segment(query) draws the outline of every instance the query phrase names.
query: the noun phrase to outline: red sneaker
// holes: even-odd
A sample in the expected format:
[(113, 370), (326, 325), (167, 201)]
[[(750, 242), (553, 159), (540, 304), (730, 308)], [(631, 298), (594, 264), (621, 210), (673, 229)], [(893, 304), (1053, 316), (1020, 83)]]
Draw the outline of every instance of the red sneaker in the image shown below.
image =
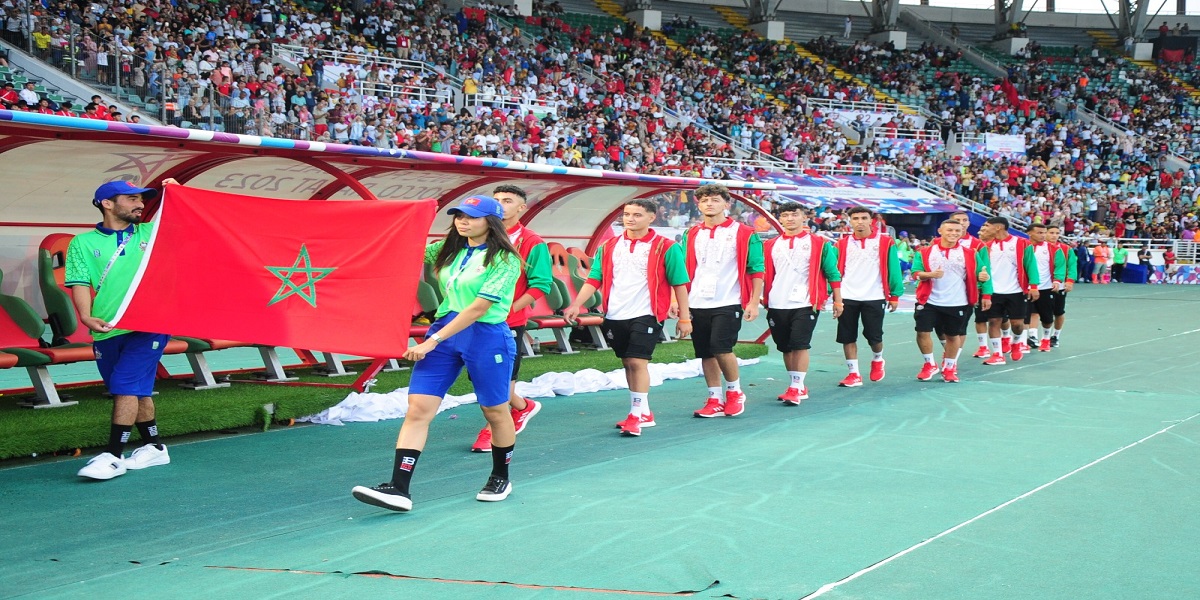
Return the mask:
[(1024, 344), (1019, 342), (1012, 345), (1011, 357), (1014, 362), (1020, 361), (1023, 357), (1025, 352), (1027, 352), (1027, 349)]
[(874, 382), (884, 379), (885, 375), (885, 361), (881, 359), (882, 360), (873, 360), (871, 363), (870, 380)]
[(694, 416), (704, 418), (722, 417), (725, 416), (724, 407), (719, 398), (708, 398), (705, 406), (701, 409), (694, 412)]
[[(652, 427), (656, 425), (653, 414), (652, 412), (640, 416), (639, 424), (641, 428)], [(620, 429), (625, 424), (625, 420), (616, 423), (616, 428)]]
[(972, 357), (979, 358), (986, 358), (990, 356), (991, 352), (987, 346), (980, 346), (976, 352)]
[(1051, 352), (1051, 341), (1048, 337), (1040, 341), (1039, 346), (1039, 352)]
[(542, 404), (534, 400), (529, 399), (525, 399), (527, 403), (526, 409), (522, 411), (514, 408), (510, 411), (512, 416), (515, 428), (515, 433), (520, 434), (529, 422), (542, 408)]
[(942, 374), (944, 382), (949, 383), (957, 383), (960, 381), (958, 376), (956, 367), (949, 367), (942, 370)]
[(492, 432), (486, 425), (479, 433), (475, 442), (471, 448), (471, 452), (478, 453), (490, 453), (492, 450)]
[(863, 382), (860, 374), (856, 373), (849, 373), (838, 385), (841, 387), (859, 387), (863, 385)]
[(983, 362), (984, 365), (1005, 365), (1006, 361), (1002, 353), (993, 353), (990, 358)]
[(917, 375), (917, 379), (920, 381), (929, 381), (940, 371), (936, 364), (926, 362)]
[(1012, 338), (1008, 337), (1002, 337), (1001, 341), (1002, 345), (1002, 353), (1007, 354), (1011, 352), (1012, 344)]
[(745, 394), (739, 391), (726, 391), (726, 401), (724, 407), (724, 413), (726, 417), (732, 417), (737, 416), (743, 413), (745, 409), (745, 404), (746, 398)]
[(621, 424), (620, 428), (622, 436), (640, 436), (642, 432), (640, 422), (640, 417), (630, 414)]
[(789, 387), (783, 395), (779, 396), (779, 399), (788, 405), (799, 405), (801, 401), (808, 398), (807, 388), (800, 389)]

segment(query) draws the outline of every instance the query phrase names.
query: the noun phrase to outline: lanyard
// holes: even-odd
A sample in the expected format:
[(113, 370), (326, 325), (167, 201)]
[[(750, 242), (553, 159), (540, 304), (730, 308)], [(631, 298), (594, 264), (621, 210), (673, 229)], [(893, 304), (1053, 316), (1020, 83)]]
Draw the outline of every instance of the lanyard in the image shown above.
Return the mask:
[(461, 275), (465, 270), (475, 251), (487, 249), (485, 245), (475, 247), (467, 246), (465, 254), (462, 261), (458, 265), (457, 269), (453, 269), (447, 280), (446, 285), (447, 289), (455, 289), (457, 281)]
[(119, 256), (122, 254), (126, 246), (133, 238), (133, 234), (129, 234), (118, 245), (114, 253), (109, 260), (100, 277), (96, 287), (98, 293), (100, 289)]

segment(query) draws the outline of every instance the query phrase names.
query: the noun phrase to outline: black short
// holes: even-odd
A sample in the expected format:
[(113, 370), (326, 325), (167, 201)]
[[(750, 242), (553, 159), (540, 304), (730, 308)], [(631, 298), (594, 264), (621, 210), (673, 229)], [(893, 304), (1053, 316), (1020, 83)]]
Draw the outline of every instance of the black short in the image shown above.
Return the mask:
[(800, 350), (810, 350), (812, 334), (817, 322), (818, 314), (810, 307), (795, 309), (767, 309), (768, 324), (773, 338), (779, 351), (785, 353)]
[(740, 304), (715, 308), (692, 308), (690, 312), (693, 320), (692, 341), (696, 358), (710, 358), (720, 354), (728, 354), (733, 352), (733, 348), (737, 341), (742, 321), (743, 310)]
[(605, 319), (601, 326), (602, 332), (618, 358), (638, 358), (648, 360), (652, 359), (654, 348), (661, 339), (662, 325), (651, 314), (630, 319), (622, 320)]
[(510, 381), (517, 381), (518, 379), (523, 354), (522, 347), (522, 342), (526, 329), (525, 327), (511, 327), (510, 325), (516, 347), (516, 351), (514, 361), (513, 368)]
[(986, 324), (988, 320), (987, 312), (982, 309), (982, 302), (978, 302), (973, 308), (975, 317), (973, 321), (977, 324), (983, 323)]
[(1060, 294), (1048, 289), (1046, 290), (1039, 290), (1039, 296), (1037, 300), (1032, 301), (1028, 301), (1029, 316), (1031, 321), (1034, 315), (1038, 316), (1041, 323), (1046, 324), (1052, 322), (1055, 315), (1054, 310), (1055, 298)]
[(1053, 312), (1055, 317), (1061, 316), (1065, 315), (1066, 298), (1068, 292), (1062, 291), (1055, 294)]
[(968, 305), (948, 307), (939, 306), (928, 304), (917, 305), (914, 312), (915, 328), (917, 332), (935, 332), (940, 336), (966, 336), (967, 325), (971, 317), (971, 307)]
[(888, 303), (885, 299), (864, 301), (844, 300), (842, 314), (838, 319), (836, 342), (843, 344), (856, 343), (858, 336), (860, 319), (862, 324), (862, 333), (869, 344), (874, 345), (882, 343), (883, 335), (883, 322)]
[(991, 308), (985, 313), (989, 319), (1008, 319), (1023, 322), (1027, 314), (1026, 299), (1025, 295), (1021, 293), (1013, 294), (993, 294)]

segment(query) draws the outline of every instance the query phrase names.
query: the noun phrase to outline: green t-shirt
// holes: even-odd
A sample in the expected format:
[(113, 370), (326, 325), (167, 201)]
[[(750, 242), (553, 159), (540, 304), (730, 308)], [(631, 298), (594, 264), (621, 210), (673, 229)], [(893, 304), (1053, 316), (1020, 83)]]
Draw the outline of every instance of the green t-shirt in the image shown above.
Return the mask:
[[(114, 318), (140, 266), (153, 230), (152, 223), (141, 223), (124, 230), (115, 231), (98, 225), (95, 229), (74, 237), (69, 246), (65, 263), (65, 287), (86, 286), (97, 291), (90, 316), (110, 321)], [(128, 330), (115, 329), (104, 333), (90, 332), (94, 340), (101, 340), (128, 333)], [(128, 236), (133, 236), (125, 245), (120, 255), (112, 259), (118, 247)], [(100, 286), (101, 279), (111, 259), (113, 263)]]
[(1128, 250), (1129, 249), (1117, 247), (1113, 252), (1113, 264), (1124, 264), (1127, 262)]
[[(448, 266), (441, 269), (437, 274), (439, 288), (442, 292), (443, 300), (435, 314), (439, 318), (451, 312), (461, 313), (477, 298), (483, 298), (492, 302), (491, 306), (478, 321), (485, 323), (505, 323), (514, 300), (515, 286), (521, 272), (520, 260), (516, 255), (505, 252), (498, 254), (490, 266), (485, 267), (486, 245), (462, 248)], [(425, 262), (432, 265), (445, 242), (438, 241), (426, 247)]]

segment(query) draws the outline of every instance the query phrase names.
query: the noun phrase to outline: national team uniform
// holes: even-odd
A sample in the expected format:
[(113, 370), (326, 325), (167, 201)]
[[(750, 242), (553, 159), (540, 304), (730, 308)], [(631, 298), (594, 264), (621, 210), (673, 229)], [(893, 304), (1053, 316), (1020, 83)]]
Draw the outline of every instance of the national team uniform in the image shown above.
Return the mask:
[(927, 272), (942, 270), (944, 274), (941, 278), (924, 280), (919, 283), (916, 292), (915, 328), (917, 332), (934, 332), (943, 336), (964, 336), (971, 316), (971, 308), (984, 299), (990, 299), (992, 295), (991, 281), (979, 283), (978, 274), (982, 267), (989, 267), (987, 253), (982, 250), (972, 250), (969, 245), (957, 244), (951, 248), (943, 248), (938, 240), (934, 240), (934, 244), (919, 250), (915, 259), (913, 270)]
[(1067, 261), (1058, 244), (1048, 242), (1032, 245), (1040, 283), (1038, 284), (1039, 296), (1037, 300), (1029, 302), (1030, 314), (1038, 315), (1041, 328), (1040, 345), (1042, 351), (1050, 351), (1049, 329), (1053, 325), (1055, 304), (1061, 291), (1054, 291), (1054, 285), (1058, 284), (1060, 289), (1066, 273), (1066, 265)]
[(763, 278), (763, 248), (761, 240), (753, 229), (730, 218), (713, 228), (702, 224), (694, 226), (686, 232), (682, 243), (686, 249), (686, 266), (690, 280), (688, 302), (693, 321), (692, 341), (696, 356), (703, 359), (732, 352), (740, 331), (743, 309), (750, 301), (752, 280)]
[(783, 353), (810, 349), (812, 334), (817, 322), (818, 316), (828, 297), (830, 288), (841, 288), (841, 275), (838, 270), (838, 254), (831, 242), (823, 237), (805, 231), (793, 236), (782, 235), (764, 243), (764, 267), (765, 279), (763, 299), (772, 336), (778, 350)]
[[(1065, 261), (1066, 267), (1063, 282), (1074, 284), (1078, 275), (1078, 257), (1068, 244), (1059, 242), (1058, 245), (1059, 249), (1065, 257)], [(1064, 288), (1056, 295), (1053, 310), (1053, 316), (1058, 317), (1065, 315), (1066, 297), (1068, 292)]]
[[(527, 293), (537, 300), (543, 298), (550, 293), (553, 282), (552, 266), (548, 246), (541, 237), (519, 223), (508, 231), (509, 238), (524, 265), (515, 285), (513, 296), (514, 301)], [(512, 331), (512, 337), (518, 341), (523, 337), (534, 303), (519, 311), (511, 310), (506, 322)], [(515, 356), (510, 381), (517, 381), (520, 369), (522, 354), (518, 351)]]
[(903, 293), (903, 275), (900, 267), (896, 248), (891, 237), (883, 234), (876, 234), (861, 240), (850, 235), (841, 237), (837, 243), (841, 289), (844, 306), (842, 314), (838, 321), (836, 342), (847, 345), (857, 341), (860, 321), (862, 325), (862, 332), (868, 343), (873, 345), (881, 343), (883, 338), (883, 320), (889, 301), (898, 300)]
[[(1009, 235), (1003, 239), (993, 239), (987, 243), (990, 263), (992, 267), (990, 279), (993, 287), (992, 304), (986, 315), (989, 319), (1008, 319), (1013, 322), (1023, 323), (1028, 313), (1026, 294), (1040, 286), (1040, 280), (1032, 245), (1029, 240)], [(984, 364), (995, 365), (1004, 364), (1002, 339), (989, 337), (991, 356)], [(1025, 349), (1023, 345), (1028, 332), (1022, 331), (1020, 337), (1012, 347), (1013, 360), (1019, 360)]]

